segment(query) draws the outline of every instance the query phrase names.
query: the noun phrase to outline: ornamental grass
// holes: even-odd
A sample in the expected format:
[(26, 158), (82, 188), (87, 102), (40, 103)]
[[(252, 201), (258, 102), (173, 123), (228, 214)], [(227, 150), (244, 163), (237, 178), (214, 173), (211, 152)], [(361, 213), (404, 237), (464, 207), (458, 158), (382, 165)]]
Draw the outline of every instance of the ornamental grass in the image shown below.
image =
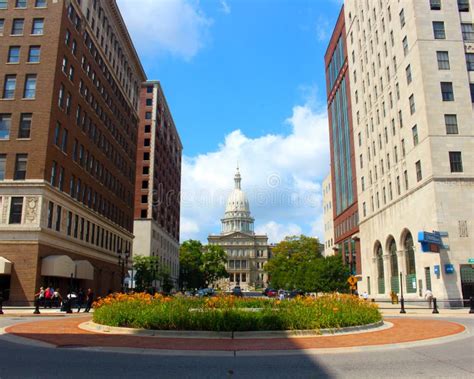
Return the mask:
[(180, 296), (170, 297), (157, 294), (153, 296), (143, 293), (133, 294), (113, 294), (96, 302), (93, 317), (94, 322), (110, 326), (163, 330), (230, 331), (314, 330), (364, 325), (381, 321), (382, 317), (376, 304), (368, 302), (350, 295), (338, 294), (330, 294), (317, 297), (299, 297), (289, 300), (284, 300), (253, 298), (241, 298), (225, 295), (207, 298), (189, 298)]

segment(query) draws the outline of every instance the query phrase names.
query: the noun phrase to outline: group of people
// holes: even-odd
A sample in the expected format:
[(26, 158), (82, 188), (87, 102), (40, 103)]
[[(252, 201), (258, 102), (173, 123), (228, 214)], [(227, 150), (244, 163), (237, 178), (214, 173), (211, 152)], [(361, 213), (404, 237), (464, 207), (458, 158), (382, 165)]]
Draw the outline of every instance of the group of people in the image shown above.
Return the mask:
[(85, 307), (84, 312), (88, 313), (92, 307), (94, 299), (94, 294), (91, 288), (87, 289), (87, 293), (84, 293), (83, 288), (79, 289), (78, 293), (76, 294), (72, 292), (67, 295), (65, 301), (58, 290), (60, 289), (55, 289), (51, 286), (45, 287), (40, 287), (39, 291), (35, 294), (35, 298), (39, 302), (39, 306), (43, 306), (45, 308), (50, 308), (55, 307), (57, 308), (65, 306), (65, 302), (67, 301), (71, 302), (71, 307), (76, 305), (78, 313), (82, 309), (80, 308)]

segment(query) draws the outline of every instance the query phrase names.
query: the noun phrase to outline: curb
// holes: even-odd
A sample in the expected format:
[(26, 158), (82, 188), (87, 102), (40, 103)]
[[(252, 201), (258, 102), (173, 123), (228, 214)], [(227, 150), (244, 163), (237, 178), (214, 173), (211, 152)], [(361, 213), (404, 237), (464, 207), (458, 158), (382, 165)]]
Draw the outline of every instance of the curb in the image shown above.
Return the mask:
[(318, 331), (312, 330), (265, 331), (226, 332), (198, 331), (156, 330), (106, 326), (89, 321), (77, 325), (79, 328), (86, 331), (105, 334), (112, 334), (129, 335), (146, 337), (194, 339), (192, 338), (207, 339), (261, 339), (284, 338), (319, 337), (330, 335), (338, 335), (362, 333), (382, 330), (391, 328), (394, 324), (382, 320), (376, 323), (359, 326), (354, 326), (335, 329), (322, 329)]

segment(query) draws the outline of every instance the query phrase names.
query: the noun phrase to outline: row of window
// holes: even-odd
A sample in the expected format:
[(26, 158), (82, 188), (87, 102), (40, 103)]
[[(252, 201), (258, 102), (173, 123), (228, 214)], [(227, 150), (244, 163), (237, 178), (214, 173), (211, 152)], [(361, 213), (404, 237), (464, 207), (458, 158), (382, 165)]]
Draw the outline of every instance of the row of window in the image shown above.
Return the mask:
[[(23, 99), (35, 99), (36, 95), (37, 74), (26, 74), (24, 84), (22, 95)], [(17, 81), (17, 75), (10, 74), (5, 76), (2, 98), (5, 99), (10, 99), (10, 100), (15, 98), (16, 87)]]
[(247, 280), (247, 274), (245, 273), (230, 273), (229, 276), (229, 281), (232, 282), (241, 283), (241, 282), (245, 283)]
[[(27, 63), (40, 63), (41, 47), (36, 45), (35, 45), (33, 46), (29, 46), (27, 59)], [(7, 63), (20, 63), (21, 47), (22, 46), (10, 46), (8, 52), (7, 59)]]
[[(458, 8), (459, 12), (469, 12), (469, 0), (457, 0)], [(440, 0), (430, 0), (430, 9), (433, 10), (441, 10), (442, 6), (442, 1)]]
[(65, 210), (62, 206), (49, 201), (47, 215), (47, 227), (58, 232), (63, 232), (62, 227), (62, 222), (63, 214), (65, 214), (66, 228), (65, 232), (67, 236), (75, 238), (97, 246), (98, 247), (114, 252), (124, 248), (128, 250), (130, 246), (129, 242), (124, 240), (117, 235), (70, 211)]
[[(32, 121), (32, 113), (21, 113), (19, 123), (17, 138), (20, 139), (26, 139), (30, 138)], [(0, 140), (10, 139), (10, 135), (12, 120), (11, 114), (0, 114)]]
[[(449, 151), (449, 157), (450, 169), (452, 173), (459, 173), (463, 172), (462, 153), (457, 151)], [(418, 160), (415, 164), (416, 179), (419, 183), (423, 178), (422, 171), (421, 160)], [(374, 195), (371, 196), (371, 209), (372, 213), (375, 209), (379, 209), (381, 204), (380, 203), (379, 193), (377, 190), (375, 197), (375, 206), (374, 203)], [(394, 200), (393, 199), (392, 183), (391, 180), (388, 184), (388, 201)], [(404, 181), (405, 190), (408, 191), (409, 187), (408, 176), (407, 170), (405, 170), (403, 175)], [(386, 188), (385, 185), (382, 189), (382, 197), (383, 205), (387, 204), (387, 197)], [(398, 175), (396, 178), (396, 184), (397, 194), (400, 195), (401, 191), (400, 177)], [(363, 201), (363, 216), (366, 217), (367, 213), (366, 203)], [(363, 182), (363, 176), (362, 179)]]
[[(11, 36), (23, 36), (25, 32), (25, 18), (13, 18), (10, 33)], [(44, 35), (44, 18), (34, 18), (31, 25), (30, 34), (34, 36), (37, 35)], [(5, 31), (5, 19), (1, 18), (0, 21), (0, 35), (3, 35)]]
[(359, 215), (357, 209), (356, 211), (346, 218), (341, 222), (334, 226), (335, 239), (336, 238), (337, 240), (340, 236), (344, 235), (349, 232), (353, 232), (354, 229), (358, 226), (359, 222)]
[[(15, 8), (25, 9), (27, 8), (28, 0), (15, 0)], [(34, 7), (37, 8), (43, 8), (47, 7), (47, 0), (34, 0)], [(0, 10), (8, 9), (8, 0), (0, 0)]]

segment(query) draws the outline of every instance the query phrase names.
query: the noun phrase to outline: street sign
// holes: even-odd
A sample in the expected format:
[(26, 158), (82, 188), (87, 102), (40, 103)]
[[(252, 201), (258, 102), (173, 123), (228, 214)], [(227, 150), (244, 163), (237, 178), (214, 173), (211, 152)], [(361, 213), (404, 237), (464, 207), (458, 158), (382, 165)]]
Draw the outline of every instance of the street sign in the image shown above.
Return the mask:
[(358, 281), (356, 277), (354, 276), (350, 276), (347, 280), (347, 281), (351, 286), (355, 286), (355, 285), (357, 282)]

